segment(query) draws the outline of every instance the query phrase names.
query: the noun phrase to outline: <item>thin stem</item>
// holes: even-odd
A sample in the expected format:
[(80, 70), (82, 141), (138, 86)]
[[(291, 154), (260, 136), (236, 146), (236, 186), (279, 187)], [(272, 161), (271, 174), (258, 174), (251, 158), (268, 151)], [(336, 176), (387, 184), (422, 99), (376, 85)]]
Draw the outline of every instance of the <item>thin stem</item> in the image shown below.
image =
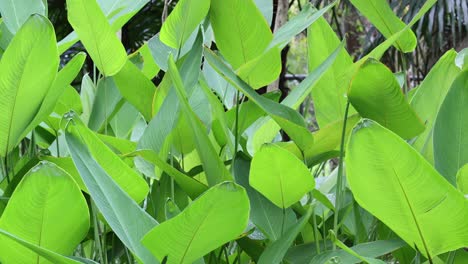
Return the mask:
[(59, 140), (58, 136), (59, 137), (58, 131), (55, 131), (56, 135), (56, 145), (57, 153), (57, 157), (60, 157), (60, 151)]
[(312, 215), (313, 225), (314, 233), (314, 237), (316, 248), (317, 255), (318, 254), (320, 254), (320, 248), (318, 234), (319, 230), (318, 229), (316, 218), (315, 211), (315, 207), (314, 207)]
[[(345, 141), (346, 127), (349, 108), (350, 102), (349, 104), (349, 100), (346, 105), (346, 107), (344, 116), (342, 133), (341, 137), (340, 150), (340, 154), (338, 171), (337, 182), (335, 197), (335, 203), (334, 226), (334, 232), (338, 237), (338, 221), (339, 211), (341, 207), (342, 194), (343, 184), (343, 165), (344, 149)], [(334, 243), (333, 247), (334, 251), (336, 249), (336, 245)]]
[(407, 99), (409, 90), (408, 81), (407, 70), (408, 72), (407, 66), (407, 62), (406, 57), (404, 53), (400, 53), (402, 62), (402, 69), (404, 76), (403, 90), (405, 95)]
[(284, 227), (285, 223), (286, 213), (285, 208), (282, 208), (282, 220), (281, 231), (281, 235), (283, 235), (284, 231)]
[(92, 207), (92, 213), (94, 229), (94, 243), (98, 251), (100, 259), (102, 262), (104, 260), (102, 247), (101, 246), (102, 244), (100, 240), (99, 224), (97, 218), (97, 209), (94, 203), (94, 201), (91, 201)]
[(2, 164), (3, 176), (6, 177), (8, 185), (10, 183), (10, 179), (8, 169), (7, 157), (8, 155), (7, 153), (4, 158), (2, 160)]

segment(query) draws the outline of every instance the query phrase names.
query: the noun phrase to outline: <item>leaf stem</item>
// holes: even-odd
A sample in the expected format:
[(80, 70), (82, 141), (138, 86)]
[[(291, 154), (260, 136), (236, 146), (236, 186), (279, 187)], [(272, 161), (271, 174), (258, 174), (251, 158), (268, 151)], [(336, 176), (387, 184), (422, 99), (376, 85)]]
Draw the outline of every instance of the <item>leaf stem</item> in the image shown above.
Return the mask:
[[(337, 183), (335, 195), (335, 205), (334, 224), (334, 228), (333, 230), (336, 235), (338, 234), (338, 221), (339, 211), (341, 208), (342, 193), (343, 185), (343, 162), (345, 142), (345, 138), (347, 121), (348, 113), (350, 104), (348, 100), (346, 105), (343, 123), (343, 127), (342, 131), (340, 147), (340, 153), (338, 169)], [(334, 243), (333, 247), (334, 251), (336, 249), (336, 245)]]

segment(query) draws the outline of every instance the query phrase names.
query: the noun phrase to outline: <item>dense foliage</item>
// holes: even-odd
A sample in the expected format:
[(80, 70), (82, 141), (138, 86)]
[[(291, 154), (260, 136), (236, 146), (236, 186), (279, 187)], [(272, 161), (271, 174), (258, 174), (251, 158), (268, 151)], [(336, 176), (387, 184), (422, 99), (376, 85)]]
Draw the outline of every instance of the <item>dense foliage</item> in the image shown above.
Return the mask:
[[(271, 2), (258, 0), (179, 0), (165, 20), (159, 33), (128, 55), (117, 32), (150, 1), (66, 0), (67, 19), (74, 31), (59, 41), (49, 18), (47, 0), (0, 0), (1, 25), (0, 100), (0, 155), (2, 162), (0, 189), (0, 259), (1, 263), (297, 263), (468, 263), (468, 229), (468, 95), (468, 51), (449, 50), (439, 59), (419, 86), (412, 88), (408, 70), (394, 74), (381, 60), (389, 48), (404, 58), (411, 56), (419, 42), (411, 28), (436, 4), (437, 0), (426, 0), (406, 23), (399, 18), (386, 0), (351, 0), (351, 4), (385, 37), (385, 41), (357, 60), (352, 57), (325, 18), (338, 3), (334, 2), (318, 10), (309, 3), (301, 7), (301, 11), (273, 33), (270, 28), (272, 13)], [(303, 31), (307, 31), (308, 75), (286, 96), (277, 92), (259, 93), (260, 89), (275, 82), (283, 69), (281, 50)], [(312, 132), (298, 109), (311, 95), (319, 130)], [(71, 85), (80, 73), (87, 58), (93, 62), (77, 88)], [(79, 40), (86, 52), (70, 52)], [(73, 56), (62, 66), (64, 54)]]

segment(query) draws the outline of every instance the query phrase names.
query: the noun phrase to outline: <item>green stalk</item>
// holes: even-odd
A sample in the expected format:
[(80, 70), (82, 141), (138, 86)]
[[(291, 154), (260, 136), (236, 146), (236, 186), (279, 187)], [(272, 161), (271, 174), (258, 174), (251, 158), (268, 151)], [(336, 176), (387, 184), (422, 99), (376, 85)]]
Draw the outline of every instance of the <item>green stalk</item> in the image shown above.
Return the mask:
[(8, 169), (7, 157), (8, 155), (7, 153), (4, 158), (2, 160), (2, 168), (4, 177), (6, 177), (8, 185), (10, 183), (10, 179)]
[[(334, 224), (334, 228), (333, 230), (335, 234), (338, 234), (338, 221), (339, 211), (341, 208), (342, 193), (343, 185), (343, 162), (345, 142), (345, 137), (347, 120), (350, 103), (349, 104), (349, 100), (346, 105), (343, 124), (340, 147), (340, 154), (338, 171), (337, 182), (335, 197), (335, 205)], [(336, 244), (334, 244), (333, 247), (334, 251), (336, 248)]]
[(94, 244), (98, 251), (99, 256), (101, 261), (105, 260), (104, 259), (101, 240), (100, 238), (99, 225), (97, 218), (97, 209), (94, 203), (95, 202), (91, 200), (92, 214), (94, 229)]
[(407, 96), (408, 96), (409, 89), (407, 77), (408, 77), (407, 74), (408, 69), (407, 68), (407, 62), (406, 57), (404, 53), (400, 53), (402, 62), (402, 69), (404, 74), (404, 78), (403, 91), (405, 95), (405, 96), (408, 100)]

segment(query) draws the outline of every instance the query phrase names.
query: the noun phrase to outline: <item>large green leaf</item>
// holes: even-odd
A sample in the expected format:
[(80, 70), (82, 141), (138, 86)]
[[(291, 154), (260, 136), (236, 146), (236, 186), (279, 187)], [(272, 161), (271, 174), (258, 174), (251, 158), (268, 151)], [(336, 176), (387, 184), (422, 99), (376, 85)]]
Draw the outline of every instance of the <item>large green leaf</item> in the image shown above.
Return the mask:
[(175, 217), (159, 225), (149, 232), (142, 240), (143, 244), (161, 261), (167, 256), (167, 264), (180, 263), (192, 263), (211, 251), (224, 244), (239, 237), (247, 226), (249, 214), (249, 201), (245, 190), (240, 186), (232, 182), (223, 182), (211, 188), (191, 204), (181, 213)]
[(20, 0), (5, 0), (0, 2), (0, 11), (3, 22), (11, 33), (15, 34), (21, 27), (31, 15), (35, 14), (46, 15), (46, 7), (42, 1)]
[[(80, 134), (80, 139), (85, 143), (90, 154), (99, 165), (126, 193), (138, 203), (144, 200), (149, 191), (149, 188), (145, 180), (136, 171), (131, 168), (107, 146), (99, 139), (97, 135), (85, 126), (80, 119), (76, 117), (74, 113), (65, 114), (68, 118), (72, 118), (68, 123), (73, 125), (73, 131)], [(78, 172), (80, 170), (77, 165)], [(61, 121), (65, 123), (65, 120)]]
[[(324, 127), (328, 124), (337, 121), (342, 121), (344, 117), (347, 100), (345, 96), (347, 88), (346, 82), (341, 82), (339, 77), (352, 65), (352, 59), (345, 49), (341, 49), (335, 60), (329, 69), (318, 82), (312, 90), (317, 121), (320, 127)], [(313, 72), (316, 68), (326, 60), (340, 44), (340, 41), (331, 27), (324, 18), (319, 18), (316, 22), (311, 25), (308, 30), (308, 62), (309, 72)], [(352, 113), (354, 109), (349, 112)]]
[(177, 4), (168, 17), (162, 26), (160, 34), (160, 38), (162, 42), (171, 47), (180, 50), (185, 42), (202, 21), (209, 11), (210, 5), (210, 0), (180, 0)]
[(424, 125), (406, 100), (394, 75), (385, 65), (374, 59), (369, 59), (363, 63), (353, 78), (348, 94), (349, 100), (362, 117), (373, 119), (391, 130), (405, 139), (409, 139), (414, 137), (424, 131)]
[[(91, 148), (92, 144), (86, 140), (87, 132), (83, 130), (83, 126), (74, 115), (67, 116), (68, 125), (65, 130), (65, 138), (74, 162), (94, 202), (114, 232), (130, 251), (132, 251), (138, 259), (144, 263), (158, 263), (147, 249), (143, 247), (140, 241), (145, 234), (158, 224), (155, 220), (144, 211), (125, 191), (126, 185), (120, 187), (117, 181), (119, 179), (113, 179), (97, 161), (97, 156), (91, 155), (93, 151)], [(110, 160), (105, 164), (111, 166), (118, 163), (114, 161)], [(127, 174), (121, 170), (119, 174), (123, 177)], [(134, 178), (126, 183), (129, 184), (134, 184)], [(101, 148), (107, 148), (104, 146), (97, 146)]]
[(294, 154), (278, 146), (271, 144), (265, 144), (256, 153), (253, 158), (250, 173), (249, 181), (251, 186), (261, 193), (276, 205), (281, 208), (287, 208), (301, 199), (305, 194), (313, 189), (315, 185), (315, 181), (308, 169)]
[(286, 105), (277, 103), (259, 95), (255, 90), (242, 80), (217, 56), (209, 49), (205, 49), (205, 58), (216, 71), (232, 84), (235, 88), (241, 92), (260, 107), (265, 112), (288, 134), (301, 149), (303, 149), (307, 146), (313, 143), (313, 137), (306, 127), (303, 118), (294, 110)]
[(29, 18), (15, 36), (2, 57), (0, 64), (0, 98), (1, 102), (0, 113), (0, 155), (4, 156), (16, 146), (22, 138), (21, 136), (28, 132), (26, 130), (36, 115), (50, 88), (55, 78), (59, 60), (57, 50), (54, 30), (52, 25), (46, 18), (39, 15), (34, 15)]
[(436, 168), (452, 185), (456, 185), (456, 175), (458, 171), (464, 164), (468, 163), (468, 73), (468, 69), (458, 75), (447, 94), (440, 108), (434, 127), (434, 159)]
[(189, 103), (186, 91), (178, 70), (171, 56), (169, 57), (169, 73), (171, 77), (181, 105), (182, 111), (186, 114), (189, 119), (189, 123), (195, 137), (195, 143), (197, 151), (201, 159), (203, 166), (209, 185), (212, 186), (223, 181), (232, 179), (232, 177), (215, 150), (207, 134), (206, 129), (191, 107)]
[[(389, 4), (386, 0), (351, 0), (351, 2), (361, 13), (365, 15), (368, 20), (387, 38), (391, 37), (394, 34), (404, 29), (406, 25), (394, 14)], [(415, 49), (417, 44), (417, 40), (415, 34), (409, 29), (404, 32), (401, 35), (395, 43), (395, 47), (404, 52), (410, 52)]]
[(466, 220), (468, 216), (468, 202), (461, 193), (451, 185), (414, 149), (398, 136), (375, 122), (366, 119), (357, 124), (349, 140), (346, 153), (346, 166), (349, 185), (357, 202), (365, 209), (378, 218), (411, 246), (418, 249), (426, 256), (433, 256), (463, 247), (468, 246), (468, 224)]
[(417, 90), (410, 103), (417, 114), (422, 120), (426, 127), (425, 131), (417, 137), (415, 141), (411, 144), (430, 162), (433, 163), (433, 126), (442, 103), (448, 91), (454, 80), (460, 71), (455, 64), (454, 61), (457, 54), (454, 50), (450, 50), (440, 58), (438, 62), (434, 65)]
[(111, 76), (117, 73), (124, 65), (127, 60), (127, 55), (123, 46), (99, 6), (96, 0), (67, 0), (68, 20), (77, 34), (99, 70), (106, 76)]
[(112, 78), (110, 77), (104, 77), (98, 81), (97, 88), (92, 107), (88, 123), (88, 127), (93, 130), (98, 132), (103, 130), (101, 129), (107, 126), (112, 117), (120, 107), (123, 103), (122, 100), (122, 96), (116, 86)]
[[(243, 65), (255, 59), (262, 61), (255, 62), (256, 67), (250, 67), (247, 69), (242, 70), (243, 74), (239, 74), (241, 78), (255, 88), (269, 84), (277, 78), (281, 69), (280, 53), (279, 49), (275, 48), (270, 51), (265, 53), (270, 43), (273, 39), (273, 35), (263, 16), (260, 11), (256, 6), (253, 0), (226, 0), (222, 1), (212, 1), (210, 11), (210, 19), (217, 46), (226, 60), (227, 60), (235, 71)], [(256, 70), (259, 74), (251, 74), (252, 68)]]
[(284, 233), (279, 239), (268, 246), (263, 252), (259, 259), (258, 264), (262, 264), (281, 263), (289, 248), (294, 241), (294, 240), (302, 230), (307, 223), (309, 219), (312, 214), (313, 210), (309, 209), (305, 215), (298, 221), (298, 223), (288, 229)]
[(127, 61), (121, 70), (113, 78), (118, 89), (124, 98), (140, 111), (147, 121), (151, 120), (152, 114), (152, 101), (156, 88), (154, 84), (132, 63), (129, 61)]
[[(36, 246), (45, 248), (59, 254), (66, 255), (71, 255), (76, 247), (86, 235), (90, 226), (88, 209), (86, 201), (75, 181), (64, 171), (52, 163), (42, 162), (26, 174), (15, 190), (0, 220), (0, 228)], [(0, 245), (2, 249), (0, 260), (5, 263), (48, 263), (37, 253), (31, 251), (8, 239), (0, 238)]]

